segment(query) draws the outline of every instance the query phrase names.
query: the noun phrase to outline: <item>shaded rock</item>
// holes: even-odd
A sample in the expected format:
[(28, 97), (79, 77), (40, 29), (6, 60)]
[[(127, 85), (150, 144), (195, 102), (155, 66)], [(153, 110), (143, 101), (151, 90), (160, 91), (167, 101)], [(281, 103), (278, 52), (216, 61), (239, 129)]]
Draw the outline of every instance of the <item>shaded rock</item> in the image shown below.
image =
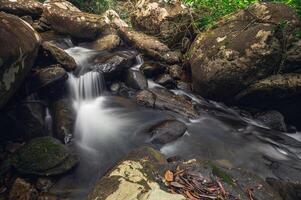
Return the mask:
[[(283, 52), (283, 41), (292, 36), (295, 29), (300, 26), (300, 21), (293, 9), (283, 4), (277, 3), (256, 3), (245, 9), (225, 17), (217, 23), (216, 27), (199, 34), (193, 43), (187, 55), (191, 67), (193, 84), (193, 89), (201, 95), (208, 98), (219, 100), (231, 101), (235, 95), (250, 85), (259, 80), (265, 78), (281, 71), (286, 66), (282, 66), (286, 59)], [(291, 39), (289, 40), (287, 46), (290, 46)], [(286, 21), (285, 25), (282, 21)]]
[(52, 116), (53, 128), (55, 138), (56, 138), (63, 142), (64, 143), (69, 143), (71, 139), (73, 134), (73, 130), (75, 119), (75, 115), (72, 108), (72, 104), (69, 99), (64, 98), (60, 98), (51, 102), (51, 108), (50, 106)]
[(34, 189), (32, 185), (24, 180), (20, 178), (17, 178), (14, 182), (10, 191), (8, 200), (36, 200), (38, 197), (38, 193), (36, 189)]
[(7, 114), (12, 121), (14, 125), (13, 129), (11, 130), (16, 129), (16, 132), (18, 132), (18, 137), (20, 138), (27, 139), (27, 140), (32, 138), (39, 137), (44, 135), (44, 129), (45, 123), (44, 125), (45, 111), (45, 105), (40, 101), (36, 98), (37, 97), (33, 95), (27, 97), (20, 102), (16, 104), (16, 106), (11, 109), (7, 112)]
[(169, 143), (177, 139), (182, 136), (183, 136), (187, 129), (187, 127), (184, 123), (177, 120), (167, 120), (163, 121), (150, 128), (149, 133), (151, 136), (150, 142), (156, 144), (164, 144)]
[(58, 175), (64, 173), (68, 171), (75, 166), (79, 162), (76, 156), (70, 153), (66, 146), (65, 146), (59, 141), (53, 138), (49, 137), (42, 137), (36, 138), (31, 140), (18, 151), (11, 157), (11, 163), (20, 173), (27, 174), (46, 176)]
[(176, 87), (176, 83), (174, 79), (168, 74), (162, 74), (158, 76), (155, 80), (155, 82), (169, 89), (172, 89)]
[(144, 62), (140, 69), (146, 77), (151, 78), (152, 78), (160, 74), (164, 73), (164, 72), (166, 68), (166, 66), (160, 63), (154, 62)]
[(44, 4), (43, 18), (45, 18), (48, 24), (50, 24), (51, 28), (57, 32), (70, 35), (76, 38), (95, 39), (101, 32), (106, 27), (113, 21), (118, 21), (119, 17), (115, 11), (111, 10), (106, 11), (104, 14), (100, 15), (91, 14), (82, 12), (72, 9), (72, 10), (67, 7), (60, 4), (50, 2)]
[(33, 24), (33, 20), (31, 16), (28, 15), (20, 17), (21, 19), (25, 21), (32, 26)]
[(268, 112), (264, 112), (256, 114), (255, 118), (262, 123), (267, 126), (273, 129), (278, 130), (286, 133), (287, 129), (284, 119), (283, 115), (280, 112), (276, 111), (266, 111)]
[(267, 178), (266, 181), (277, 191), (278, 191), (281, 196), (284, 200), (297, 200), (301, 198), (301, 187), (300, 183), (293, 183), (287, 182), (283, 180), (279, 180), (271, 178)]
[(7, 14), (0, 12), (0, 44), (2, 48), (0, 48), (0, 69), (1, 67), (0, 76), (0, 108), (2, 108), (19, 87), (23, 81), (26, 75), (30, 70), (33, 64), (36, 57), (40, 41), (40, 37), (39, 36), (28, 23), (13, 15)]
[[(59, 64), (67, 71), (72, 71), (76, 69), (76, 63), (74, 59), (70, 56), (65, 51), (54, 44), (50, 42), (43, 42), (42, 47), (40, 54), (41, 54), (39, 59), (41, 60), (41, 64), (47, 65), (56, 64), (58, 63)], [(46, 63), (44, 62), (47, 61)]]
[(131, 69), (130, 68), (127, 72), (126, 79), (126, 84), (130, 87), (134, 89), (141, 90), (148, 88), (148, 84), (146, 79), (143, 74), (139, 71)]
[(168, 67), (168, 72), (172, 78), (176, 80), (180, 80), (182, 77), (184, 73), (183, 69), (178, 65), (172, 65)]
[(188, 92), (192, 92), (191, 85), (191, 84), (186, 82), (180, 81), (175, 82), (177, 83), (177, 88), (184, 91)]
[(49, 92), (49, 90), (55, 90), (63, 84), (68, 78), (68, 76), (66, 72), (61, 66), (62, 65), (55, 65), (45, 68), (38, 68), (34, 69), (33, 73), (31, 73), (28, 81), (29, 87), (31, 91), (37, 91), (41, 89), (42, 89)]
[(39, 191), (43, 191), (44, 192), (49, 190), (53, 185), (54, 184), (52, 180), (51, 182), (51, 179), (47, 178), (38, 178), (36, 183), (36, 187)]
[(41, 36), (43, 42), (50, 42), (56, 46), (62, 49), (67, 49), (74, 46), (73, 44), (70, 36), (57, 33), (57, 32), (50, 30), (40, 33), (40, 37)]
[(124, 27), (120, 27), (118, 31), (122, 38), (126, 41), (131, 45), (132, 45), (140, 51), (147, 56), (149, 56), (154, 59), (157, 60), (163, 61), (167, 63), (172, 64), (180, 62), (180, 53), (173, 51), (172, 51), (164, 44), (157, 40), (158, 39), (152, 36), (149, 36), (143, 33), (134, 31), (133, 29)]
[(186, 117), (191, 118), (197, 118), (200, 116), (199, 115), (191, 101), (188, 100), (180, 96), (174, 94), (165, 89), (157, 88), (153, 88), (155, 89), (144, 90), (138, 93), (137, 92), (136, 99), (137, 103), (149, 107), (160, 109), (164, 109), (172, 111), (180, 114)]
[(159, 37), (162, 41), (166, 42), (171, 46), (175, 46), (177, 43), (179, 47), (184, 36), (189, 35), (193, 35), (193, 31), (191, 26), (193, 22), (193, 11), (178, 0), (172, 1), (146, 0), (137, 1), (135, 8), (137, 9), (132, 14), (132, 23), (135, 28), (148, 34), (155, 35)]
[(30, 16), (37, 17), (41, 15), (43, 11), (43, 4), (35, 0), (1, 0), (0, 5), (0, 11), (5, 11), (3, 12), (9, 13), (20, 16), (28, 15)]
[(77, 12), (81, 12), (80, 9), (79, 9), (74, 5), (68, 1), (66, 0), (46, 0), (44, 3), (44, 4), (49, 6), (52, 5), (56, 6), (62, 9), (69, 11)]

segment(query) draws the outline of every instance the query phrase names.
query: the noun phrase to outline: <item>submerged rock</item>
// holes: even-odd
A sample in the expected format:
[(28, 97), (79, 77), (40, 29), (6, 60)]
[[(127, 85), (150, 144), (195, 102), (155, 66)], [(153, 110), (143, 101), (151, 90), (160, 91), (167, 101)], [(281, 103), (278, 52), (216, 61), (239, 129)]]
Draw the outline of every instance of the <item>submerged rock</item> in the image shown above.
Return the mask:
[(276, 191), (278, 191), (281, 196), (284, 200), (297, 200), (301, 198), (301, 184), (299, 183), (293, 183), (287, 182), (284, 180), (279, 180), (272, 178), (267, 178), (266, 182), (267, 181)]
[(143, 33), (135, 31), (133, 29), (125, 27), (119, 27), (118, 31), (122, 38), (130, 44), (132, 45), (144, 54), (156, 60), (164, 61), (164, 62), (172, 64), (180, 62), (180, 53), (173, 51), (170, 50), (169, 47), (162, 43), (156, 38), (152, 36), (147, 35)]
[(131, 69), (130, 68), (127, 72), (126, 79), (126, 84), (130, 87), (134, 89), (141, 90), (145, 89), (149, 86), (148, 85), (147, 81), (144, 75), (139, 71)]
[(0, 69), (1, 67), (0, 76), (0, 108), (2, 108), (22, 83), (25, 77), (30, 70), (33, 64), (36, 57), (40, 42), (40, 37), (28, 23), (13, 15), (7, 14), (0, 12), (0, 43), (2, 48), (0, 48)]
[(150, 128), (149, 133), (151, 136), (150, 142), (156, 144), (166, 144), (171, 142), (182, 136), (183, 136), (187, 129), (187, 127), (184, 123), (177, 120), (166, 120), (157, 124)]
[(143, 90), (136, 95), (136, 100), (138, 104), (141, 104), (150, 107), (159, 109), (168, 110), (178, 113), (188, 118), (192, 118), (194, 119), (199, 117), (199, 115), (192, 102), (180, 96), (176, 95), (165, 89), (158, 88), (154, 88), (154, 89)]
[(36, 138), (31, 140), (14, 154), (11, 158), (11, 163), (20, 173), (25, 174), (37, 175), (46, 176), (58, 175), (66, 172), (73, 168), (78, 162), (78, 158), (74, 155), (70, 153), (66, 146), (65, 146), (59, 141), (53, 138), (49, 137), (42, 137)]
[(281, 3), (256, 3), (245, 9), (225, 17), (219, 21), (215, 27), (199, 34), (193, 43), (187, 55), (191, 67), (193, 84), (193, 89), (201, 95), (205, 97), (217, 100), (231, 101), (240, 92), (258, 80), (266, 78), (287, 68), (286, 64), (286, 58), (283, 45), (286, 38), (288, 38), (286, 46), (290, 47), (293, 41), (292, 37), (296, 39), (295, 32), (301, 24), (297, 15), (293, 9)]
[(256, 114), (255, 118), (262, 123), (267, 126), (273, 129), (285, 132), (287, 131), (287, 128), (284, 119), (283, 115), (280, 112), (276, 111), (266, 111), (268, 112), (264, 112)]
[(21, 16), (27, 15), (35, 17), (37, 17), (41, 15), (43, 11), (43, 4), (38, 1), (34, 0), (1, 0), (0, 5), (0, 11), (2, 11), (16, 15)]

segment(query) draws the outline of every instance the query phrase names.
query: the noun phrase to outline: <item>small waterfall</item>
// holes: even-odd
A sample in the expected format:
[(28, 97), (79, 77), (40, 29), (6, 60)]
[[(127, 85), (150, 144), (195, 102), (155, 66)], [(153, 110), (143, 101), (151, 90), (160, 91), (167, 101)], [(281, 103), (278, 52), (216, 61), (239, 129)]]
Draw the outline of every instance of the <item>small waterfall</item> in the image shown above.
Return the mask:
[(72, 74), (69, 74), (69, 79), (68, 84), (70, 89), (71, 95), (74, 100), (78, 102), (85, 100), (90, 100), (100, 96), (105, 89), (105, 84), (104, 79), (102, 74), (98, 72), (89, 72), (85, 74), (78, 77)]

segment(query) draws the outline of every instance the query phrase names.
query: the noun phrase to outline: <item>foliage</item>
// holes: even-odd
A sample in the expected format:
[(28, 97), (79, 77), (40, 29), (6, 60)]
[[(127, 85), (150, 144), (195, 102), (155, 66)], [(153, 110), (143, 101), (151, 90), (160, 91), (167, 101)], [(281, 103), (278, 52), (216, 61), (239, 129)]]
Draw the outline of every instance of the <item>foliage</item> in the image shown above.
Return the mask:
[[(198, 21), (196, 22), (199, 27), (208, 27), (206, 28), (213, 26), (215, 21), (217, 20), (221, 17), (231, 13), (239, 9), (245, 8), (251, 4), (256, 2), (260, 2), (260, 0), (183, 0), (186, 4), (190, 5), (196, 9), (197, 10), (207, 10), (207, 14)], [(301, 0), (268, 0), (271, 2), (279, 2), (284, 3), (290, 6), (295, 8), (300, 16), (301, 16)]]
[(68, 0), (72, 3), (78, 7), (83, 11), (94, 13), (98, 13), (98, 14), (103, 12), (108, 9), (112, 7), (114, 3), (114, 0)]

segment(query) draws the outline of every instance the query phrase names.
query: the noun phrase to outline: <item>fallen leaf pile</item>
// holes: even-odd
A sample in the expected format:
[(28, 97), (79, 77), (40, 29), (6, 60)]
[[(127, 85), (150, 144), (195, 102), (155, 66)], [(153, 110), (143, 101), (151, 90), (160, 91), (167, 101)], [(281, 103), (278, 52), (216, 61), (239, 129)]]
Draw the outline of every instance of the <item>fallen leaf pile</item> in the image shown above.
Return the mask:
[(203, 177), (201, 173), (191, 171), (187, 170), (178, 170), (175, 172), (168, 170), (165, 173), (164, 177), (170, 192), (173, 193), (181, 194), (187, 197), (188, 199), (193, 200), (236, 200), (237, 198), (233, 196), (226, 192), (222, 184), (218, 178), (214, 179), (210, 179)]

